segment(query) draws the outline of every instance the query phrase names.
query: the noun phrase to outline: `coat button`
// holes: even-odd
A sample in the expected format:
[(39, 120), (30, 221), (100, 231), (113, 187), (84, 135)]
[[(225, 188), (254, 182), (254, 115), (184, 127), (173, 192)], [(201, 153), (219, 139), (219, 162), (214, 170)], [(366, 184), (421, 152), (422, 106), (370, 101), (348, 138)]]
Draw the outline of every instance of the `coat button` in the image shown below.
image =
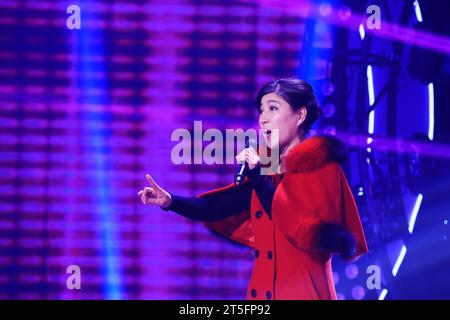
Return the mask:
[(271, 291), (267, 291), (266, 294), (267, 301), (268, 300), (270, 300), (272, 296)]
[(251, 295), (254, 299), (257, 295), (257, 290), (256, 289), (252, 289), (251, 291)]
[(256, 211), (255, 216), (258, 220), (259, 219), (261, 218), (263, 214), (262, 211)]
[(256, 258), (258, 258), (260, 254), (260, 252), (257, 248), (254, 253)]
[(268, 251), (267, 256), (269, 260), (271, 260), (273, 256), (273, 255), (272, 251)]

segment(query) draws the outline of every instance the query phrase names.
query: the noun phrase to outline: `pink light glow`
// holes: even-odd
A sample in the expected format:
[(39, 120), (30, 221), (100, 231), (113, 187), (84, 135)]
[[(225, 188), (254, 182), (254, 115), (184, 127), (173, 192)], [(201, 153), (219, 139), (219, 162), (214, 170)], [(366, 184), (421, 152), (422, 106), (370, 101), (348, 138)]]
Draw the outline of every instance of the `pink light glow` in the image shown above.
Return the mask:
[[(267, 7), (293, 15), (304, 18), (313, 18), (324, 21), (326, 23), (346, 28), (358, 32), (361, 21), (365, 25), (367, 15), (358, 15), (354, 13), (350, 16), (343, 18), (342, 14), (339, 14), (339, 10), (333, 10), (324, 17), (321, 13), (320, 6), (311, 6), (308, 1), (299, 2), (292, 0), (262, 0), (257, 2), (259, 5)], [(411, 28), (388, 22), (381, 17), (381, 28), (372, 30), (365, 28), (366, 33), (376, 37), (386, 38), (390, 40), (397, 41), (414, 46), (421, 47), (440, 52), (450, 54), (450, 38), (413, 29)], [(255, 3), (255, 0), (246, 0), (243, 2), (251, 3)]]

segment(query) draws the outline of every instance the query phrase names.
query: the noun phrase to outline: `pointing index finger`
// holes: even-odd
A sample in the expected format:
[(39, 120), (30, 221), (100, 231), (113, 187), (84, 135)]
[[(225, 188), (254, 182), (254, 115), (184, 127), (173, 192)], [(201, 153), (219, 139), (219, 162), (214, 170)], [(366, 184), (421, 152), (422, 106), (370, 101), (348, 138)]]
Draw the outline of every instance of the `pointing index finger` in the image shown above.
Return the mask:
[(148, 181), (153, 187), (157, 188), (159, 187), (153, 179), (149, 174), (146, 174), (146, 178)]

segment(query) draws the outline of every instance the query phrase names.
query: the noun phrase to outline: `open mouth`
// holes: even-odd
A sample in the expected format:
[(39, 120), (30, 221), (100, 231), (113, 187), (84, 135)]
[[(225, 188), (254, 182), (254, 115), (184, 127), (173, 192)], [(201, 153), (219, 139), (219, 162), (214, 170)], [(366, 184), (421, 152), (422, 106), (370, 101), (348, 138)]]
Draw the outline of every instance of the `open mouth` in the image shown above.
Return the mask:
[(271, 130), (269, 129), (267, 129), (266, 133), (266, 137), (269, 138), (270, 138), (271, 134)]

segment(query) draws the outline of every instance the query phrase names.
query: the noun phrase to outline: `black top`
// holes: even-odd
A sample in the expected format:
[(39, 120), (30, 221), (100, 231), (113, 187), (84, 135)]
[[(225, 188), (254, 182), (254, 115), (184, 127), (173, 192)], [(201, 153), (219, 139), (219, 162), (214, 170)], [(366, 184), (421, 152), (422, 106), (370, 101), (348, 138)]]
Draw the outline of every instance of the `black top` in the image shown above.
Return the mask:
[(247, 171), (248, 182), (217, 194), (211, 197), (198, 198), (196, 197), (184, 197), (172, 194), (172, 203), (168, 208), (161, 208), (166, 211), (170, 210), (192, 220), (209, 222), (218, 221), (246, 210), (250, 209), (252, 189), (255, 191), (266, 212), (271, 216), (271, 209), (273, 197), (276, 189), (275, 182), (272, 176), (264, 175), (260, 175), (260, 167)]

